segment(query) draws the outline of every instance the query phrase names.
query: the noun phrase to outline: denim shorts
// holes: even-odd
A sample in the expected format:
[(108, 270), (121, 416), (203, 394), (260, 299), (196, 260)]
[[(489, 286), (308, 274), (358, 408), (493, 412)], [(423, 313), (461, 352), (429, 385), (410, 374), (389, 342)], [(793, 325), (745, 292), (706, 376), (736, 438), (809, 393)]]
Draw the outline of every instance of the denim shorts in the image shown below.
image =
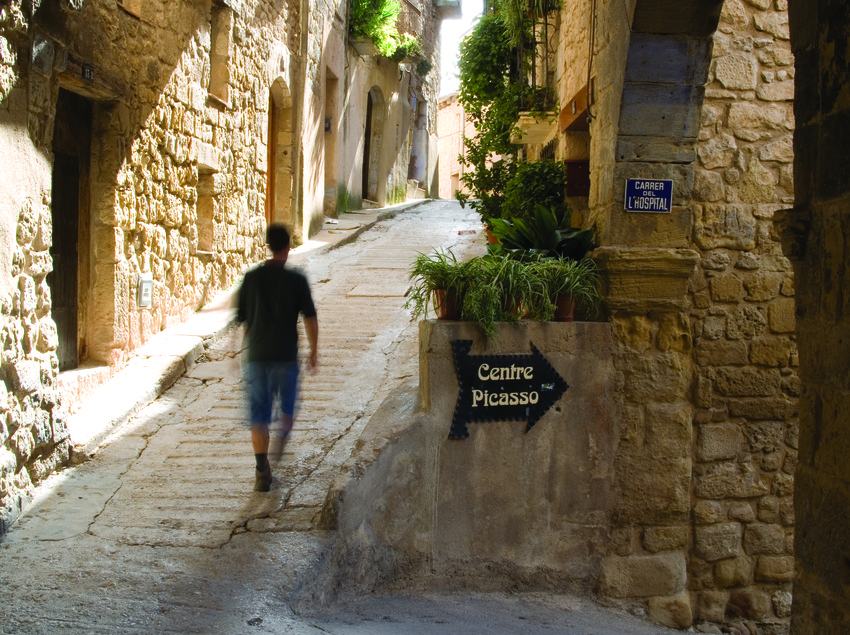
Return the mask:
[(250, 416), (250, 424), (270, 425), (274, 400), (279, 400), (281, 410), (284, 414), (293, 415), (296, 399), (299, 369), (298, 362), (281, 363), (277, 362), (248, 362), (245, 377), (248, 393)]

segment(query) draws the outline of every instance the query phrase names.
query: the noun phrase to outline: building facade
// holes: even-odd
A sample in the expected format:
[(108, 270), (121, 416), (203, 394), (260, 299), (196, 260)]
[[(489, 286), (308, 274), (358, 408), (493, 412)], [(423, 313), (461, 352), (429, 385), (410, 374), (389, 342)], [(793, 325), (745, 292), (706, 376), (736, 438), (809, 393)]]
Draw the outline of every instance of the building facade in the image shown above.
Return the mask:
[[(555, 158), (568, 164), (568, 199), (585, 227), (596, 225), (599, 247), (594, 256), (607, 282), (607, 317), (615, 335), (614, 363), (623, 380), (623, 413), (617, 429), (609, 539), (594, 584), (601, 595), (643, 605), (653, 619), (671, 626), (747, 623), (765, 632), (786, 632), (790, 624), (795, 532), (794, 477), (798, 457), (800, 380), (795, 318), (795, 288), (792, 262), (784, 255), (773, 217), (794, 204), (794, 66), (786, 2), (769, 0), (726, 0), (709, 10), (704, 2), (668, 10), (682, 16), (682, 24), (652, 3), (588, 0), (567, 3), (535, 27), (542, 54), (537, 58), (536, 77), (558, 95), (559, 109), (541, 117), (519, 117), (526, 158)], [(670, 213), (627, 212), (624, 208), (627, 179), (671, 179), (674, 203)], [(649, 585), (660, 576), (670, 584)]]
[[(67, 461), (72, 450), (67, 428), (67, 409), (86, 395), (82, 385), (103, 382), (154, 334), (180, 323), (238, 280), (245, 268), (265, 257), (264, 233), (267, 222), (280, 221), (291, 226), (296, 243), (320, 230), (326, 213), (358, 208), (363, 198), (381, 205), (407, 199), (409, 177), (428, 192), (436, 187), (436, 72), (426, 73), (378, 56), (361, 57), (348, 43), (348, 2), (283, 2), (279, 0), (107, 0), (46, 0), (42, 2), (0, 2), (0, 145), (5, 163), (0, 180), (0, 296), (3, 346), (0, 435), (0, 533), (19, 514), (35, 484)], [(406, 3), (399, 26), (422, 40), (425, 57), (437, 68), (439, 12), (429, 0)]]

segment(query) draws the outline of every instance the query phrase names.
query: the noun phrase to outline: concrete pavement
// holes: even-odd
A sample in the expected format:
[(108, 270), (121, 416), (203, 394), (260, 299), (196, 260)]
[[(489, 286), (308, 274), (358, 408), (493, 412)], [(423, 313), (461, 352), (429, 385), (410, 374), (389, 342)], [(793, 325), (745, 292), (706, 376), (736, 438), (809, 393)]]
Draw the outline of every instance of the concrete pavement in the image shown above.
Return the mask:
[[(320, 371), (302, 376), (301, 404), (293, 437), (275, 474), (277, 480), (270, 494), (253, 493), (253, 456), (245, 423), (238, 361), (242, 345), (238, 331), (229, 328), (228, 299), (222, 299), (203, 327), (190, 325), (151, 344), (137, 365), (111, 382), (92, 400), (74, 416), (93, 433), (78, 437), (90, 459), (47, 480), (35, 501), (0, 544), (0, 632), (5, 633), (248, 633), (460, 633), (655, 633), (668, 632), (625, 615), (599, 609), (588, 600), (532, 594), (393, 596), (295, 613), (289, 595), (305, 577), (320, 575), (322, 558), (333, 534), (314, 528), (329, 488), (369, 419), (395, 387), (417, 375), (417, 330), (403, 306), (408, 267), (417, 252), (450, 247), (457, 253), (484, 249), (477, 215), (449, 202), (433, 202), (401, 212), (392, 220), (360, 222), (366, 230), (344, 248), (294, 252), (311, 280), (320, 320)], [(175, 382), (154, 401), (150, 400), (176, 376)], [(349, 235), (328, 233), (332, 241)]]

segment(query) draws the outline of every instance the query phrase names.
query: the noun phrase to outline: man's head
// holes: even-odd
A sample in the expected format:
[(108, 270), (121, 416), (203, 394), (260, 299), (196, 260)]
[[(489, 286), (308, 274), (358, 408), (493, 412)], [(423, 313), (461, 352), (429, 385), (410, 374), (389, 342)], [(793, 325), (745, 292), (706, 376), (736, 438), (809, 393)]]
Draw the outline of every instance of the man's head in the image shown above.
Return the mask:
[(266, 244), (275, 255), (288, 250), (290, 246), (290, 235), (286, 227), (280, 223), (273, 223), (268, 226), (266, 236)]

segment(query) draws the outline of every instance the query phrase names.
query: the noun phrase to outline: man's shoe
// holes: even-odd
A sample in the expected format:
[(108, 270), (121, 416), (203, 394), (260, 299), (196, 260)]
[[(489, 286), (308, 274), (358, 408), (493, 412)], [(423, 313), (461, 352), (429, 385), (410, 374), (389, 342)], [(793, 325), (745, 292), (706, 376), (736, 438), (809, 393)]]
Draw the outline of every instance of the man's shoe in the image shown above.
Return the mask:
[(270, 465), (268, 465), (264, 471), (256, 470), (256, 474), (254, 491), (263, 492), (270, 492), (272, 480), (273, 480)]

